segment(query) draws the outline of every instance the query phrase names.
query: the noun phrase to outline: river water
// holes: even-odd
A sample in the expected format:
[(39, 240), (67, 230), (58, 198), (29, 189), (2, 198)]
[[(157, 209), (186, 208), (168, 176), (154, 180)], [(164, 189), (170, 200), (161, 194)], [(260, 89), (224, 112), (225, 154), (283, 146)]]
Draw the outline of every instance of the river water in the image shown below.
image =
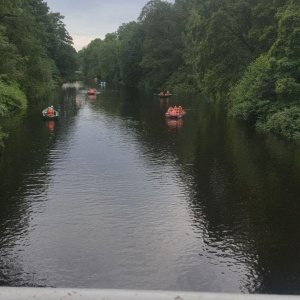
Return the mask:
[[(56, 93), (35, 101), (23, 114), (1, 122), (1, 126), (11, 134), (0, 156), (0, 286), (37, 286), (95, 288), (152, 289), (218, 292), (300, 294), (300, 146), (282, 141), (226, 118), (223, 108), (213, 106), (200, 95), (181, 95), (168, 99), (160, 99), (146, 92), (97, 86), (99, 93), (95, 99), (88, 99), (81, 85), (68, 85)], [(182, 120), (166, 120), (164, 114), (169, 105), (181, 105), (188, 111)], [(41, 119), (41, 110), (52, 104), (61, 111), (58, 122), (46, 122)]]

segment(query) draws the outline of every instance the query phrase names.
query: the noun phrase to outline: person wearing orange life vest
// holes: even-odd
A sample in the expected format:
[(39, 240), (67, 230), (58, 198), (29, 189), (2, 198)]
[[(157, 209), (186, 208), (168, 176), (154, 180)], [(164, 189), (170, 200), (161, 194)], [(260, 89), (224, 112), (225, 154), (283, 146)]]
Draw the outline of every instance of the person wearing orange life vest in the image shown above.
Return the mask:
[(54, 111), (53, 106), (49, 107), (48, 108), (47, 114), (49, 117), (53, 117), (54, 115)]

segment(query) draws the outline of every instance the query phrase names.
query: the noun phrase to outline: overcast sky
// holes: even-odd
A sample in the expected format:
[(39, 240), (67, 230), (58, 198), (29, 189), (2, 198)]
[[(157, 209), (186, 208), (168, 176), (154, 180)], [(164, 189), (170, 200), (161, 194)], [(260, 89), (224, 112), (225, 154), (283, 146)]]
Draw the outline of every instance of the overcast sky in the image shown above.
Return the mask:
[[(99, 38), (103, 39), (107, 33), (115, 32), (122, 23), (127, 23), (131, 21), (136, 21), (142, 9), (148, 2), (148, 0), (44, 0), (52, 12), (58, 12), (65, 17), (63, 21), (64, 21), (67, 30), (72, 37), (74, 44), (74, 48), (78, 51), (89, 44), (94, 38)], [(174, 3), (174, 0), (168, 0), (168, 2)]]

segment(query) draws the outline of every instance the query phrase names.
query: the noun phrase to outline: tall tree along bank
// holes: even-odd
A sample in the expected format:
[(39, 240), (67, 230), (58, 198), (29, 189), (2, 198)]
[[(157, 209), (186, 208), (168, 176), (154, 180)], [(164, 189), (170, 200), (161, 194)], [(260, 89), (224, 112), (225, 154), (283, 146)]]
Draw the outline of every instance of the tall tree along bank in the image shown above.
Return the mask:
[[(58, 13), (50, 12), (46, 2), (42, 0), (0, 0), (0, 117), (7, 116), (15, 111), (26, 107), (28, 99), (32, 99), (64, 81), (75, 79), (75, 72), (78, 68), (78, 62), (77, 53), (72, 44), (72, 39), (69, 35), (62, 20), (64, 18)], [(0, 145), (3, 145), (3, 139), (5, 136), (0, 130)]]

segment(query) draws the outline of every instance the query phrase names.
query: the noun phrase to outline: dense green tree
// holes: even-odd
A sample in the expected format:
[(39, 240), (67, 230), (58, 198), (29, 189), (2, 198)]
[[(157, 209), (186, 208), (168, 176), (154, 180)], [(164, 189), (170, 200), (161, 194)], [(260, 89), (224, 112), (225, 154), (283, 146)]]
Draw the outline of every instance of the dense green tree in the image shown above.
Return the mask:
[(0, 80), (12, 81), (17, 80), (19, 74), (18, 69), (18, 64), (21, 60), (20, 56), (16, 54), (16, 47), (12, 44), (9, 42), (8, 38), (4, 35), (5, 29), (3, 26), (0, 26)]
[(100, 39), (96, 39), (90, 43), (87, 47), (79, 52), (80, 59), (82, 63), (83, 72), (86, 77), (90, 78), (94, 78), (96, 77), (107, 81), (119, 83), (121, 80), (120, 55), (120, 50), (121, 42), (118, 38), (117, 33), (108, 33), (103, 41)]
[(231, 106), (229, 111), (232, 116), (255, 124), (259, 127), (290, 138), (299, 138), (300, 126), (299, 101), (300, 91), (300, 65), (299, 61), (300, 49), (300, 6), (290, 1), (290, 3), (279, 10), (277, 14), (278, 26), (278, 31), (277, 38), (267, 54), (261, 56), (253, 63), (248, 68), (239, 84), (233, 89)]
[(121, 67), (120, 56), (121, 42), (116, 33), (112, 33), (110, 34), (106, 34), (104, 41), (100, 50), (98, 61), (101, 73), (100, 76), (102, 79), (110, 82), (114, 82), (119, 83), (121, 80)]
[(2, 76), (13, 76), (13, 79), (18, 81), (22, 90), (29, 96), (33, 96), (42, 92), (53, 85), (55, 80), (65, 79), (68, 77), (72, 77), (78, 67), (77, 60), (77, 54), (75, 50), (72, 46), (72, 40), (66, 30), (62, 21), (63, 17), (58, 13), (49, 13), (49, 9), (46, 2), (42, 0), (1, 0), (0, 3), (1, 10), (0, 15), (0, 35), (3, 42), (1, 45), (1, 57), (0, 68)]
[(271, 47), (276, 39), (277, 35), (277, 23), (275, 17), (277, 13), (279, 8), (283, 7), (286, 3), (286, 0), (264, 0), (254, 1), (252, 0), (251, 5), (252, 16), (251, 27), (249, 31), (249, 37), (255, 42), (257, 53), (262, 54), (268, 52)]
[(184, 53), (185, 63), (190, 67), (192, 75), (198, 87), (210, 96), (216, 98), (226, 96), (231, 86), (235, 84), (243, 73), (248, 64), (256, 57), (257, 50), (255, 41), (250, 34), (253, 16), (250, 5), (250, 1), (238, 0), (229, 1), (223, 0), (203, 0), (197, 8), (192, 10), (185, 33), (185, 49)]
[[(46, 3), (42, 0), (0, 0), (0, 115), (3, 116), (22, 108), (26, 106), (27, 99), (34, 99), (36, 95), (44, 93), (62, 80), (73, 78), (78, 65), (77, 60), (77, 54), (75, 50), (72, 46), (72, 40), (65, 28), (62, 21), (63, 17), (58, 13), (49, 13), (49, 9)], [(0, 132), (0, 145), (5, 135)]]
[(169, 78), (182, 64), (182, 43), (181, 34), (183, 28), (177, 13), (173, 8), (172, 4), (164, 1), (156, 0), (151, 0), (144, 6), (140, 15), (139, 20), (144, 30), (143, 57), (140, 64), (143, 70), (142, 85), (146, 87), (155, 87), (162, 86)]
[(62, 81), (69, 80), (73, 80), (75, 75), (75, 71), (79, 69), (79, 63), (77, 53), (72, 45), (73, 43), (72, 39), (67, 31), (63, 22), (64, 17), (60, 13), (56, 13), (50, 12), (44, 18), (47, 35), (46, 45), (49, 56), (55, 63), (53, 66), (53, 72), (54, 78)]
[[(107, 35), (103, 41), (98, 40), (97, 45), (93, 42), (79, 53), (82, 68), (85, 76), (92, 77), (100, 77), (108, 81), (114, 81), (129, 86), (156, 87), (166, 86), (168, 79), (183, 65), (182, 52), (183, 48), (182, 39), (182, 34), (189, 12), (189, 7), (194, 6), (194, 0), (186, 0), (177, 1), (174, 5), (165, 1), (153, 0), (147, 3), (142, 10), (137, 22), (130, 22), (126, 24), (122, 24), (115, 33)], [(179, 79), (175, 76), (173, 76), (175, 81)]]
[[(6, 7), (17, 13), (17, 15), (11, 14), (5, 14), (1, 20), (2, 25), (6, 28), (5, 34), (8, 38), (11, 44), (15, 45), (16, 49), (16, 54), (23, 58), (22, 63), (19, 67), (21, 72), (20, 73), (19, 83), (27, 95), (33, 96), (41, 93), (50, 87), (54, 85), (54, 80), (58, 80), (62, 77), (66, 77), (75, 72), (75, 67), (77, 70), (76, 59), (76, 51), (71, 46), (71, 39), (65, 29), (61, 20), (63, 17), (58, 14), (50, 14), (47, 4), (41, 0), (34, 0), (24, 1), (14, 1), (16, 7), (12, 7), (11, 3)], [(66, 61), (74, 63), (66, 64)]]
[(142, 47), (144, 36), (144, 32), (142, 26), (138, 23), (134, 22), (130, 22), (119, 27), (118, 32), (118, 36), (121, 41), (120, 53), (121, 75), (121, 81), (123, 85), (130, 86), (136, 86), (139, 84), (141, 73), (142, 75), (142, 69), (140, 65), (143, 56)]
[(16, 46), (17, 53), (23, 57), (21, 69), (21, 76), (19, 80), (21, 87), (27, 95), (33, 96), (41, 92), (47, 87), (49, 86), (49, 80), (51, 83), (51, 69), (48, 69), (49, 63), (46, 50), (43, 45), (42, 42), (44, 36), (43, 27), (37, 26), (36, 20), (34, 15), (35, 11), (34, 7), (32, 5), (32, 1), (22, 1), (20, 6), (22, 13), (17, 17), (5, 17), (6, 34), (9, 38), (10, 42)]
[(98, 64), (99, 57), (99, 53), (98, 48), (99, 50), (102, 46), (103, 41), (102, 40), (98, 38), (90, 42), (88, 46), (79, 51), (78, 56), (79, 54), (79, 59), (83, 74), (84, 78), (90, 78), (101, 77), (101, 73), (100, 68)]
[(299, 43), (299, 0), (175, 0), (174, 4), (159, 0), (151, 0), (143, 8), (137, 22), (131, 22), (120, 26), (117, 32), (96, 43), (92, 42), (80, 55), (83, 68), (86, 75), (104, 78), (126, 85), (133, 85), (151, 88), (183, 89), (193, 91), (201, 91), (214, 100), (226, 101), (229, 109), (229, 115), (256, 125), (261, 128), (293, 138), (297, 137), (296, 133), (300, 128), (298, 117), (300, 86)]
[(111, 82), (120, 83), (129, 86), (136, 86), (140, 80), (141, 70), (139, 63), (142, 57), (142, 51), (143, 31), (141, 25), (135, 22), (129, 22), (131, 23), (121, 25), (115, 33), (110, 33), (106, 35), (104, 40), (98, 39), (93, 40), (90, 44), (79, 52), (80, 63), (82, 68), (83, 73), (86, 78), (94, 78), (96, 77)]

